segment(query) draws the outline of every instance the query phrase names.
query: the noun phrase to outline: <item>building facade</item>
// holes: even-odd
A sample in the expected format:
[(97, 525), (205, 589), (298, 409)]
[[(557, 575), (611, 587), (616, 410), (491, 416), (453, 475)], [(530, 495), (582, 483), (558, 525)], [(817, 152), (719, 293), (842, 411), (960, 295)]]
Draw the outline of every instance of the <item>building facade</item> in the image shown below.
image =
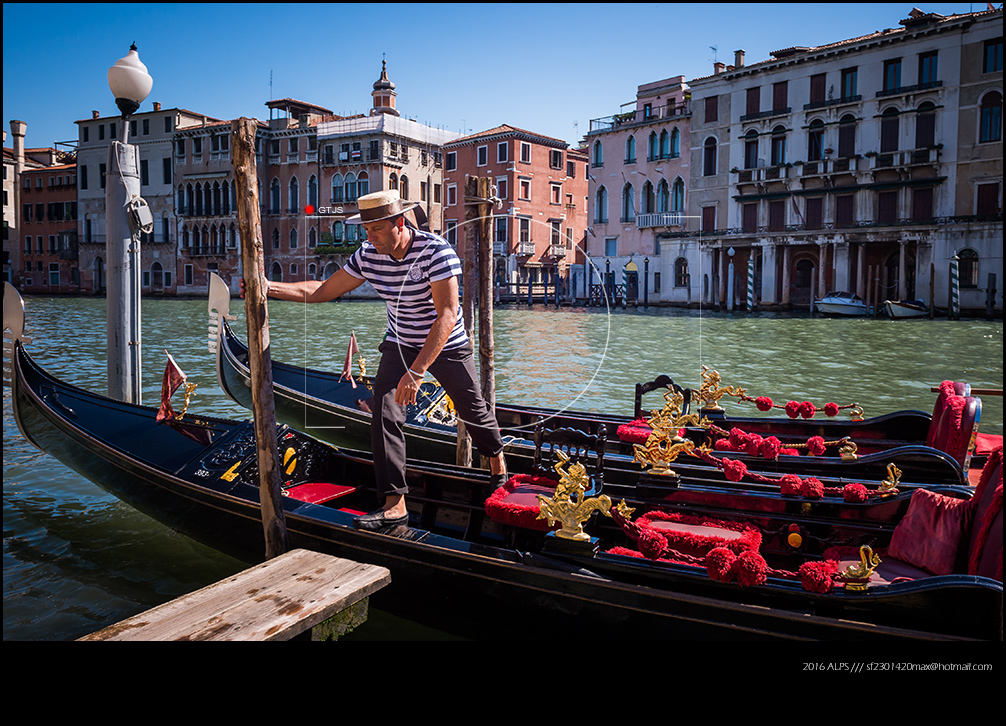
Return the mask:
[[(688, 276), (692, 301), (718, 306), (744, 306), (750, 276), (756, 303), (764, 307), (805, 307), (831, 289), (853, 292), (878, 305), (885, 299), (921, 299), (940, 307), (948, 306), (950, 259), (961, 260), (961, 307), (981, 310), (992, 293), (996, 310), (1002, 310), (1002, 9), (947, 17), (914, 11), (898, 27), (819, 47), (794, 47), (774, 52), (769, 60), (745, 66), (743, 51), (737, 51), (733, 66), (716, 65), (713, 76), (692, 80), (691, 179), (688, 214), (699, 225), (661, 243), (664, 251)], [(988, 273), (997, 275), (999, 291), (988, 291)]]
[(70, 163), (23, 170), (21, 174), (21, 201), (20, 234), (22, 239), (20, 289), (28, 294), (64, 294), (80, 292), (78, 260), (77, 225), (76, 163)]
[(689, 158), (688, 151), (691, 115), (690, 98), (684, 75), (638, 86), (634, 108), (615, 115), (592, 120), (586, 140), (590, 161), (590, 233), (587, 246), (592, 264), (588, 270), (592, 302), (602, 302), (601, 284), (615, 302), (659, 299), (683, 303), (690, 302), (688, 287), (678, 281), (664, 269), (661, 242), (668, 234), (685, 230), (689, 179)]
[(583, 272), (584, 247), (587, 225), (587, 157), (581, 150), (569, 148), (566, 142), (507, 125), (456, 139), (444, 145), (445, 186), (444, 235), (463, 254), (463, 235), (466, 216), (464, 195), (467, 177), (489, 178), (500, 205), (492, 208), (492, 237), (494, 248), (495, 280), (502, 292), (521, 296), (527, 285), (553, 285), (558, 277), (561, 294), (566, 298), (574, 297)]

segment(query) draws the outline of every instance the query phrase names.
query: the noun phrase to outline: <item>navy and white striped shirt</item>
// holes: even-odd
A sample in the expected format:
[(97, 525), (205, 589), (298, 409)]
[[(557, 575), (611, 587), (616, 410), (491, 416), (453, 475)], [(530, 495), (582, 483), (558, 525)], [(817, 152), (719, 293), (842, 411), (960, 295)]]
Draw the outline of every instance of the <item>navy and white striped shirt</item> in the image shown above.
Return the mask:
[[(431, 282), (444, 280), (461, 275), (461, 264), (456, 252), (446, 240), (432, 233), (415, 230), (413, 241), (404, 259), (399, 261), (388, 255), (379, 253), (369, 242), (365, 242), (350, 258), (344, 268), (351, 276), (368, 281), (387, 304), (388, 328), (387, 340), (418, 349), (422, 348), (437, 317), (432, 295)], [(448, 350), (467, 345), (468, 340), (459, 308), (456, 324), (443, 350)]]

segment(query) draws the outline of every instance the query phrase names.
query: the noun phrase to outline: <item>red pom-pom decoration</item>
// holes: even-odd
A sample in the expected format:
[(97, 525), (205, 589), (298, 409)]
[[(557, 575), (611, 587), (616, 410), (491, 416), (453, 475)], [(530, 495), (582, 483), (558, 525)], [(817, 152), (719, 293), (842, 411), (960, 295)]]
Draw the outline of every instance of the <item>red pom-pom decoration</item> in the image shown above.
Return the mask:
[(749, 434), (747, 442), (745, 447), (746, 453), (752, 456), (758, 456), (763, 438), (757, 434)]
[(748, 587), (764, 584), (767, 577), (767, 564), (762, 556), (756, 552), (749, 550), (740, 554), (731, 568), (736, 574), (737, 581), (742, 586)]
[(824, 491), (824, 487), (822, 482), (816, 478), (812, 477), (805, 480), (804, 481), (801, 488), (801, 492), (804, 497), (817, 499), (823, 497)]
[(816, 407), (812, 403), (808, 401), (803, 401), (799, 406), (799, 410), (800, 414), (804, 419), (808, 419), (813, 418), (816, 412)]
[(763, 396), (756, 398), (756, 406), (760, 411), (767, 412), (773, 408), (773, 403), (771, 398)]
[(801, 403), (794, 401), (789, 401), (785, 407), (786, 414), (791, 418), (797, 418), (800, 414), (800, 409)]
[(819, 456), (824, 454), (826, 450), (825, 442), (822, 436), (814, 436), (807, 440), (808, 450), (811, 455)]
[(851, 483), (844, 486), (843, 491), (843, 498), (845, 502), (858, 503), (865, 502), (869, 496), (867, 488), (863, 484), (857, 483)]
[(801, 491), (802, 482), (799, 476), (795, 474), (785, 474), (780, 480), (780, 493), (785, 496), (799, 496)]
[(723, 458), (723, 468), (726, 478), (730, 481), (736, 482), (742, 480), (747, 471), (747, 468), (743, 461), (732, 460)]
[(828, 417), (832, 417), (837, 416), (840, 410), (838, 405), (832, 402), (826, 404), (824, 408), (825, 413)]
[(733, 579), (734, 575), (732, 567), (737, 557), (733, 551), (725, 547), (718, 547), (711, 550), (706, 557), (706, 563), (707, 571), (711, 579), (720, 582), (729, 582)]
[(801, 583), (805, 590), (815, 593), (829, 593), (833, 587), (832, 575), (838, 570), (838, 563), (832, 560), (814, 562), (807, 562), (801, 565), (798, 571)]
[(762, 457), (769, 459), (776, 459), (781, 451), (781, 443), (779, 439), (773, 435), (762, 440), (759, 452)]

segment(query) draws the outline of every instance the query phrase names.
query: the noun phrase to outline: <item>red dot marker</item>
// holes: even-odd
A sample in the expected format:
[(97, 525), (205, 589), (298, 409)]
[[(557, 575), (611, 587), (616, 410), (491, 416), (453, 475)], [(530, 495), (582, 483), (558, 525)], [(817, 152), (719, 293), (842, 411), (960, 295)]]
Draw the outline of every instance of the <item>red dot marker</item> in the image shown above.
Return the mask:
[(304, 210), (307, 215), (313, 215), (315, 211), (315, 207), (312, 205), (307, 205)]

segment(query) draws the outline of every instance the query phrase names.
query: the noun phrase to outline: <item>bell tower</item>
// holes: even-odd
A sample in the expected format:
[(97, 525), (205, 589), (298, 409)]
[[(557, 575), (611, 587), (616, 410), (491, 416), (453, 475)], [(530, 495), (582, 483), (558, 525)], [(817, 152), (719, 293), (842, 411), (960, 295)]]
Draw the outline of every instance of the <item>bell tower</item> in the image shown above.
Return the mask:
[(382, 60), (382, 69), (380, 77), (373, 85), (372, 97), (373, 99), (373, 106), (371, 110), (371, 116), (383, 113), (398, 116), (400, 115), (396, 108), (396, 97), (395, 84), (389, 80), (386, 68), (386, 60)]

